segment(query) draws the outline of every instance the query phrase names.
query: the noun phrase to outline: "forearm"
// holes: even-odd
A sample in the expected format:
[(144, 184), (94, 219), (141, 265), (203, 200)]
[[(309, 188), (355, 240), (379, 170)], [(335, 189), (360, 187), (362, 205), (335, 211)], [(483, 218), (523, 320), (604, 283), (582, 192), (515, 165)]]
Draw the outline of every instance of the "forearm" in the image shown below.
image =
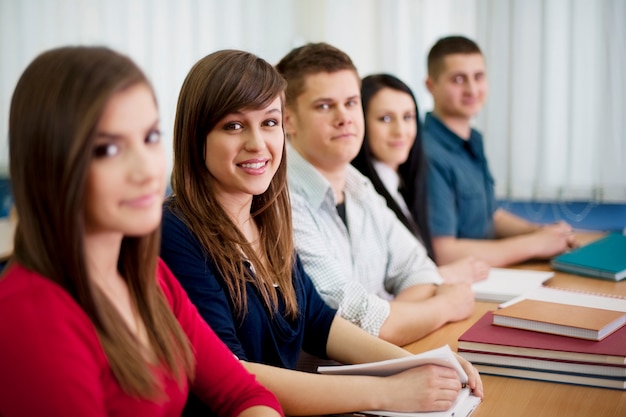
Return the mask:
[(281, 415), (279, 412), (270, 407), (264, 406), (254, 406), (246, 409), (239, 414), (238, 417), (277, 417)]
[(379, 378), (356, 376), (336, 376), (315, 374), (296, 371), (250, 362), (243, 362), (244, 366), (255, 375), (260, 382), (277, 396), (286, 415), (319, 415), (335, 413), (343, 413), (361, 410), (380, 408), (379, 388), (377, 389)]
[[(370, 334), (364, 331), (357, 326), (338, 316), (332, 323), (328, 339), (327, 349), (327, 353), (330, 358), (339, 362), (349, 364), (372, 362), (402, 357), (410, 355), (409, 352), (397, 346)], [(353, 348), (358, 345), (358, 349)]]
[(540, 229), (542, 225), (530, 222), (503, 209), (499, 209), (494, 212), (493, 219), (496, 238), (505, 238), (522, 235), (534, 232)]
[(431, 297), (429, 299), (417, 302), (395, 300), (390, 303), (391, 309), (389, 316), (380, 329), (379, 337), (396, 345), (401, 346), (411, 343), (422, 338), (436, 329), (444, 325), (448, 320), (448, 311), (454, 307), (447, 304), (442, 297)]
[(502, 267), (512, 265), (535, 257), (535, 250), (529, 243), (526, 235), (501, 239), (459, 239), (452, 237), (439, 237), (433, 239), (433, 244), (438, 260), (442, 265), (469, 256), (473, 256), (484, 261), (493, 267)]

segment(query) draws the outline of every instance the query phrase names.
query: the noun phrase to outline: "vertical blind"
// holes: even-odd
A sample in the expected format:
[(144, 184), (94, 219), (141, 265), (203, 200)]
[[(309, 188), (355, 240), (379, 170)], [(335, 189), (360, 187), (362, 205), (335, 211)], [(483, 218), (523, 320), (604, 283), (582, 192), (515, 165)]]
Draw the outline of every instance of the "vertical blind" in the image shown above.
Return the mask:
[(171, 156), (171, 133), (178, 91), (188, 70), (198, 59), (218, 49), (231, 48), (247, 50), (275, 63), (292, 48), (310, 41), (326, 41), (348, 52), (363, 76), (376, 72), (390, 72), (404, 79), (415, 91), (422, 114), (432, 107), (432, 100), (424, 87), (427, 52), (437, 38), (450, 34), (462, 34), (476, 39), (485, 54), (490, 90), (487, 104), (473, 124), (485, 134), (486, 149), (496, 181), (497, 195), (504, 199), (626, 201), (626, 84), (622, 75), (626, 62), (626, 0), (205, 0), (0, 0), (0, 175), (8, 173), (8, 114), (12, 91), (22, 70), (40, 52), (60, 45), (105, 45), (129, 55), (145, 70), (154, 85), (160, 106), (163, 132)]

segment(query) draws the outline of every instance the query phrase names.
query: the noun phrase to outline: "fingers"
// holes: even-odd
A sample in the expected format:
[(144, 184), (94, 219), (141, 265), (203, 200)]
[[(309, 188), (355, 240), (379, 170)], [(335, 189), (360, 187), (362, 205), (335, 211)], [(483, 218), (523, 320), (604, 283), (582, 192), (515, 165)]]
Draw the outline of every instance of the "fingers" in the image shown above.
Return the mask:
[(580, 244), (577, 239), (575, 234), (572, 232), (571, 234), (567, 236), (567, 243), (570, 249), (571, 248), (575, 248), (580, 246)]
[(471, 388), (473, 395), (482, 398), (484, 397), (483, 385), (478, 370), (472, 366), (472, 371), (468, 373), (468, 386)]
[(468, 376), (468, 385), (472, 391), (474, 395), (483, 398), (484, 394), (482, 381), (479, 373), (477, 369), (468, 361), (459, 355), (455, 353), (455, 355), (465, 371)]

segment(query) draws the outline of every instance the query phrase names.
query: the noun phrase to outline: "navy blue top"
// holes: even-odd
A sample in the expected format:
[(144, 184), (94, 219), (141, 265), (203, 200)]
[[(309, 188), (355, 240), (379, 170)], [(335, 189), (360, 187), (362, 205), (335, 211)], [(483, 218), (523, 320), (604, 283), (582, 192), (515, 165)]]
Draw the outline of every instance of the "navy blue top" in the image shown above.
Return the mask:
[(423, 139), (428, 165), (428, 198), (429, 224), (433, 236), (451, 236), (459, 238), (485, 239), (494, 237), (493, 215), (497, 207), (494, 192), (494, 183), (484, 152), (482, 135), (472, 128), (469, 140), (464, 140), (449, 129), (430, 112), (426, 115), (423, 132)]
[[(224, 280), (212, 259), (189, 228), (172, 212), (166, 202), (163, 211), (161, 256), (187, 292), (190, 299), (197, 307), (201, 315), (216, 333), (239, 359), (259, 363), (291, 369), (295, 369), (301, 350), (322, 358), (326, 358), (326, 346), (331, 324), (337, 312), (324, 303), (303, 269), (300, 261), (297, 257), (293, 271), (293, 282), (297, 297), (299, 313), (295, 321), (284, 317), (284, 302), (279, 302), (279, 313), (271, 315), (255, 287), (248, 282), (247, 287), (247, 313), (242, 320), (234, 316), (231, 299)], [(246, 265), (248, 272), (252, 274), (249, 265)]]

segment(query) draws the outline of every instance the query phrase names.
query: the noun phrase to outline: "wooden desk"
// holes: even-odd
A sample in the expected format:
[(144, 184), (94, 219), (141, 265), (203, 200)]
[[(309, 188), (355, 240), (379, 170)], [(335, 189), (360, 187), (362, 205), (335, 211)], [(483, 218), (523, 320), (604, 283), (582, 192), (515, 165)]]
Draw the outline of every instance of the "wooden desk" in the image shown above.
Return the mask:
[[(485, 392), (485, 399), (473, 413), (471, 417), (555, 417), (559, 416), (576, 417), (626, 417), (626, 391), (519, 379), (487, 375), (482, 375)], [(405, 347), (409, 351), (416, 353), (435, 348), (448, 343), (453, 350), (457, 349), (459, 336), (488, 311), (496, 309), (497, 304), (493, 303), (477, 302), (474, 314), (470, 318), (460, 322), (448, 324), (424, 338)], [(554, 277), (547, 281), (546, 285), (590, 291), (626, 295), (626, 280), (618, 283), (557, 272)], [(516, 268), (550, 270), (549, 264), (538, 262), (522, 264)]]

